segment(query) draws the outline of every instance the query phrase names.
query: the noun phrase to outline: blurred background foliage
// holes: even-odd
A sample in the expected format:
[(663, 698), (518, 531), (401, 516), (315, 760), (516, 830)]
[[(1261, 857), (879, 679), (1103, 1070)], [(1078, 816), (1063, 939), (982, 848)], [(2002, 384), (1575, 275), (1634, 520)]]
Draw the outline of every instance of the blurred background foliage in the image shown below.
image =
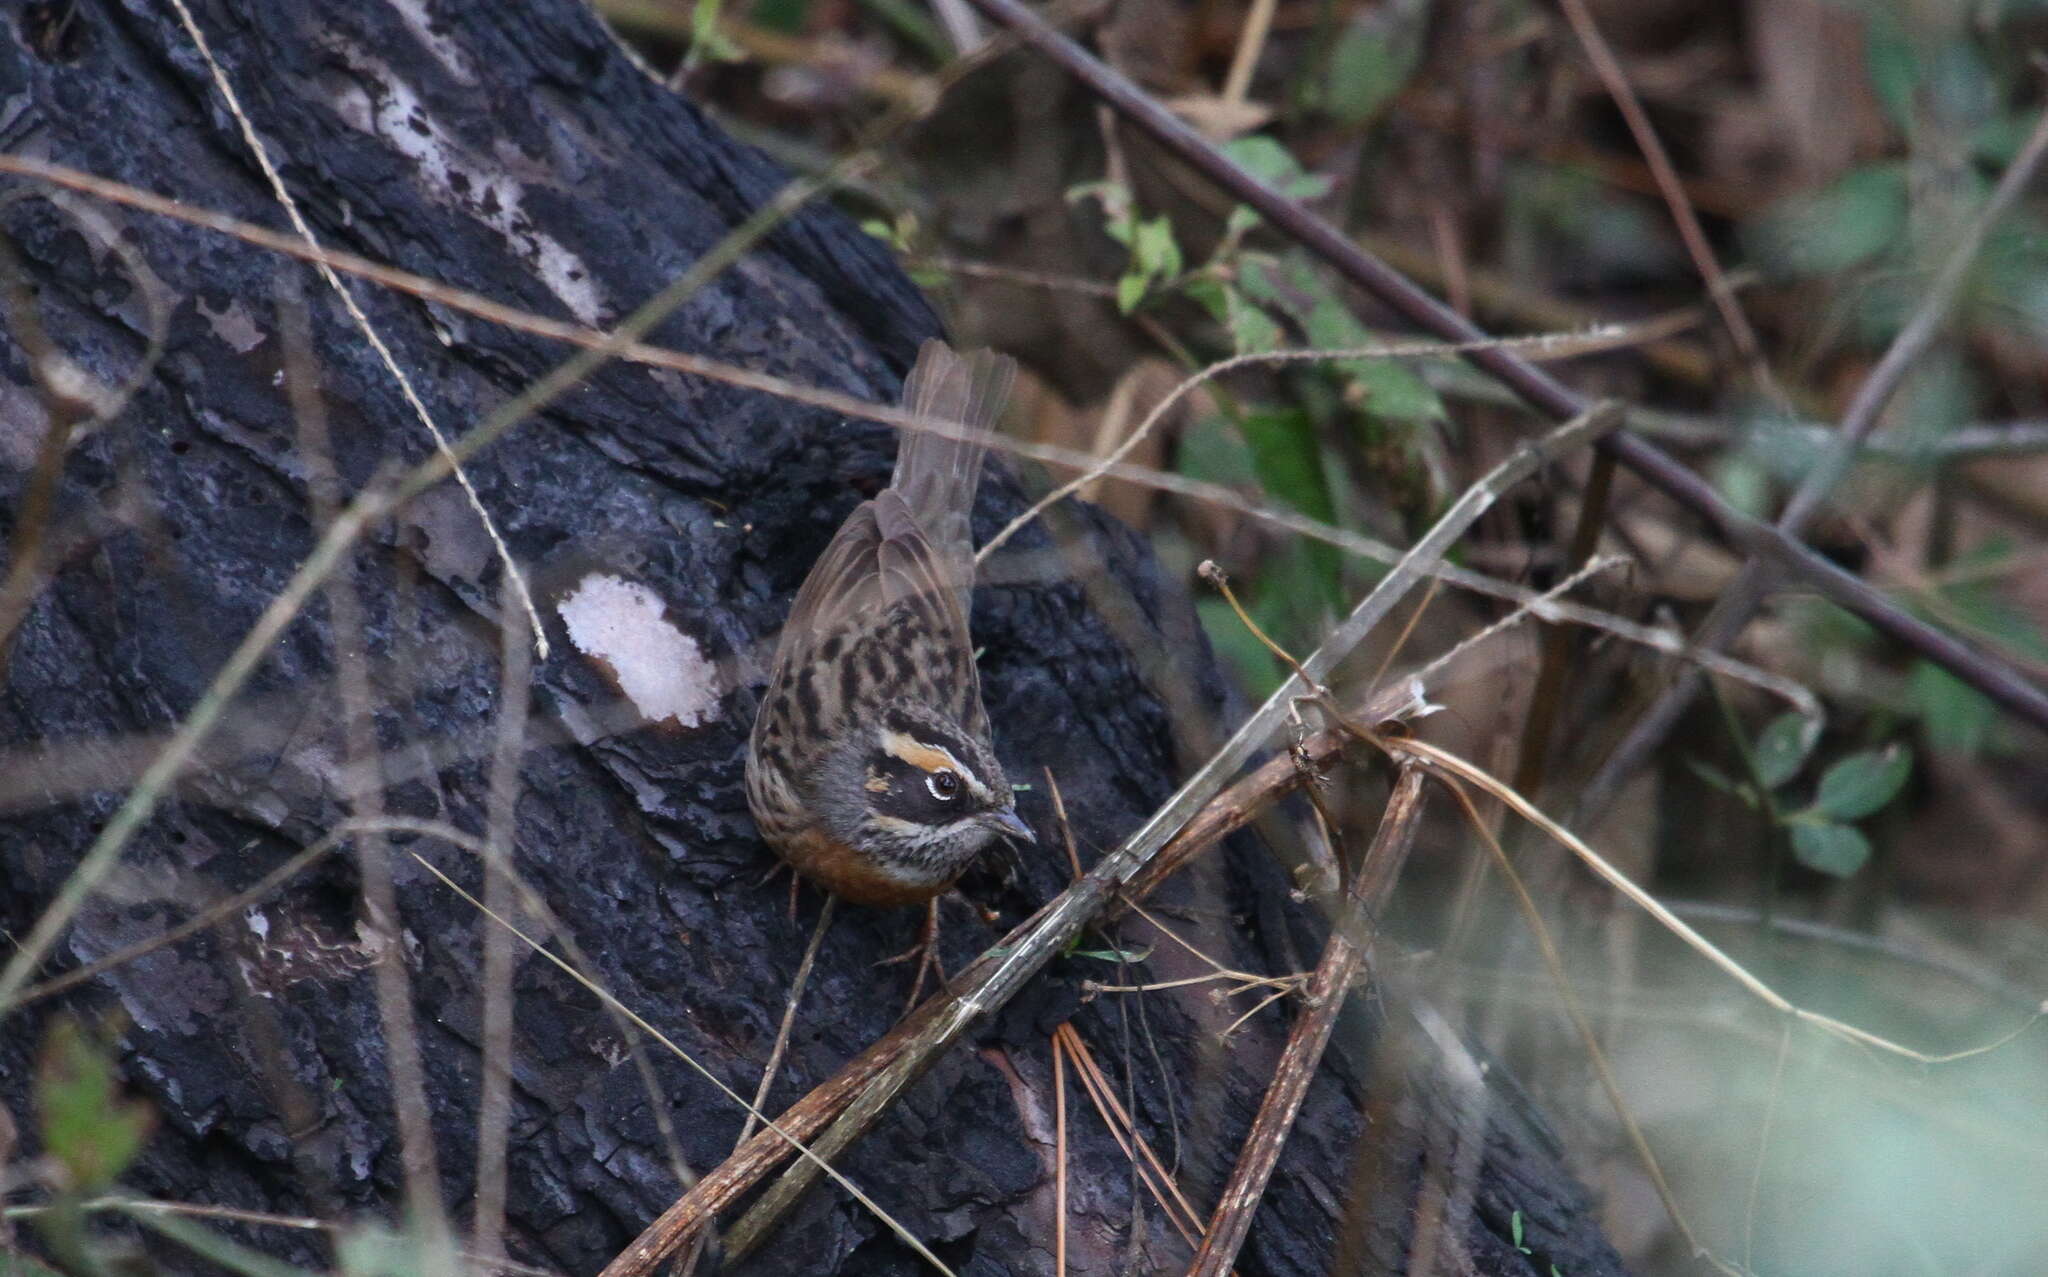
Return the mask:
[[(1061, 25), (1272, 184), (1300, 198), (1495, 333), (1628, 326), (1627, 343), (1558, 365), (1575, 386), (1630, 403), (1633, 423), (1699, 467), (1737, 507), (1775, 518), (2040, 116), (2048, 4), (2018, 0), (1588, 0), (1757, 339), (1751, 358), (1710, 302), (1699, 260), (1566, 9), (1525, 0), (1108, 0), (1057, 7)], [(1716, 680), (1634, 780), (1593, 810), (1575, 804), (1674, 664), (1586, 631), (1569, 635), (1554, 729), (1531, 740), (1525, 722), (1543, 636), (1516, 631), (1455, 663), (1437, 736), (1554, 810), (1764, 977), (1804, 1003), (1935, 1051), (1991, 1040), (2025, 1023), (2048, 986), (2048, 750), (1976, 693), (1825, 603), (1780, 593), (1742, 633), (1739, 656), (1811, 687), (1828, 709), (1825, 731), (1745, 686)], [(2048, 1242), (2048, 1028), (1982, 1056), (1916, 1071), (1782, 1027), (1530, 839), (1518, 845), (1640, 1117), (1702, 1239), (1725, 1260), (1779, 1273), (2038, 1273)], [(842, 202), (901, 253), (961, 338), (1016, 352), (1029, 369), (1014, 430), (1104, 453), (1194, 369), (1237, 353), (1400, 340), (1390, 320), (1240, 208), (1116, 123), (1054, 67), (1015, 51), (957, 84)], [(1950, 312), (1807, 537), (1917, 611), (2048, 677), (2048, 203), (2030, 194), (1992, 228)], [(1536, 423), (1451, 357), (1342, 360), (1236, 372), (1193, 393), (1129, 458), (1403, 546)], [(598, 0), (656, 71), (794, 170), (818, 170), (883, 109), (933, 93), (940, 70), (990, 29), (960, 0)], [(1394, 928), (1432, 967), (1423, 977), (1552, 1109), (1630, 1260), (1646, 1271), (1691, 1271), (1692, 1260), (1622, 1140), (1548, 986), (1462, 834), (1447, 821), (1402, 888)], [(1275, 687), (1282, 668), (1192, 573), (1204, 558), (1225, 565), (1261, 626), (1302, 652), (1375, 580), (1379, 565), (1224, 511), (1110, 482), (1088, 493), (1143, 530), (1196, 597), (1210, 638), (1252, 697)], [(1690, 631), (1741, 566), (1696, 524), (1622, 474), (1604, 510), (1599, 546), (1630, 561), (1581, 593), (1600, 607)], [(1516, 492), (1458, 550), (1457, 562), (1542, 589), (1561, 578), (1589, 479), (1583, 461)], [(1412, 667), (1502, 614), (1491, 600), (1437, 592), (1393, 665)], [(1351, 808), (1369, 829), (1370, 794), (1339, 795)]]

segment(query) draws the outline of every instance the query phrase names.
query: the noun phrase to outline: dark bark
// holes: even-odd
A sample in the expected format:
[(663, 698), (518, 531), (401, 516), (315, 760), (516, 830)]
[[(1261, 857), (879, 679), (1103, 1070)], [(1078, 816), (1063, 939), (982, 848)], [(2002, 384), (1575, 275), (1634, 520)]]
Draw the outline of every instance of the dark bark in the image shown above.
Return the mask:
[[(889, 432), (714, 383), (614, 365), (469, 467), (555, 629), (556, 654), (536, 670), (515, 859), (609, 988), (744, 1094), (752, 1092), (817, 902), (789, 919), (741, 795), (741, 753), (755, 689), (741, 678), (702, 727), (598, 730), (617, 694), (564, 640), (549, 601), (592, 568), (646, 583), (711, 655), (739, 668), (772, 637), (802, 572), (848, 508), (887, 474)], [(304, 457), (280, 381), (280, 280), (308, 300), (338, 468), (352, 490), (390, 459), (420, 460), (430, 445), (375, 356), (315, 274), (230, 239), (9, 182), (1, 214), (55, 345), (101, 383), (118, 384), (146, 349), (141, 289), (158, 287), (175, 308), (164, 355), (126, 410), (67, 455), (40, 589), (16, 637), (0, 698), (0, 926), (23, 935), (132, 782), (148, 744), (185, 718), (230, 649), (312, 546)], [(635, 67), (579, 3), (196, 4), (197, 18), (323, 240), (541, 312), (608, 325), (690, 264), (784, 179)], [(0, 1025), (0, 1095), (33, 1141), (29, 1094), (37, 1045), (56, 1012), (119, 1020), (122, 1075), (161, 1113), (160, 1128), (126, 1182), (147, 1195), (337, 1217), (392, 1213), (399, 1166), (355, 867), (342, 855), (306, 872), (262, 905)], [(1110, 969), (1077, 956), (920, 1083), (846, 1169), (961, 1272), (1050, 1272), (1050, 1151), (1031, 1134), (1051, 1099), (1047, 1031), (1071, 1015), (1106, 1066), (1131, 1069), (1139, 1111), (1201, 1208), (1226, 1175), (1285, 1025), (1269, 1010), (1221, 1051), (1206, 1043), (1218, 1013), (1201, 990), (1078, 1004), (1077, 980)], [(1216, 718), (1229, 708), (1186, 604), (1133, 535), (1082, 506), (1070, 518), (1105, 587), (1136, 602), (1116, 634), (1071, 579), (982, 588), (973, 614), (1000, 751), (1015, 778), (1055, 768), (1084, 854), (1134, 827), (1177, 777), (1176, 725), (1138, 676), (1131, 646), (1172, 653), (1188, 702)], [(518, 966), (509, 1234), (514, 1256), (574, 1273), (594, 1270), (680, 1192), (649, 1106), (666, 1104), (688, 1166), (705, 1169), (729, 1150), (742, 1116), (692, 1070), (648, 1047), (662, 1095), (650, 1100), (614, 1022), (591, 996), (524, 951)], [(318, 603), (287, 631), (213, 741), (52, 955), (54, 973), (153, 934), (252, 881), (343, 819), (333, 633)], [(62, 0), (16, 8), (0, 44), (0, 144), (272, 226), (285, 223), (174, 12), (156, 0)], [(498, 565), (458, 489), (445, 484), (377, 530), (357, 557), (390, 810), (482, 830), (497, 691)], [(935, 318), (882, 248), (828, 208), (804, 211), (656, 330), (656, 342), (883, 400)], [(1354, 1186), (1377, 1182), (1364, 1252), (1399, 1270), (1429, 1131), (1468, 1104), (1359, 1011), (1312, 1091), (1239, 1270), (1252, 1274), (1325, 1272)], [(430, 840), (399, 840), (394, 861), (447, 1202), (460, 1218), (472, 1190), (479, 1061), (481, 920), (403, 854), (417, 849), (475, 888), (476, 865)], [(1482, 1272), (1618, 1272), (1553, 1144), (1493, 1097), (1472, 1209), (1452, 1229)], [(457, 432), (564, 357), (563, 349), (359, 285), (356, 293), (444, 426)], [(911, 938), (915, 915), (848, 909), (827, 940), (773, 1108), (818, 1082), (891, 1023), (902, 973), (870, 966)], [(1078, 1099), (1070, 1122), (1076, 1273), (1181, 1264), (1184, 1250), (1132, 1189), (1122, 1156)], [(1212, 903), (1187, 929), (1242, 968), (1281, 971), (1317, 946), (1270, 855), (1246, 843), (1197, 875)], [(910, 1272), (908, 1252), (837, 1191), (819, 1191), (747, 1271)], [(9, 321), (0, 434), (0, 534), (12, 545), (42, 419), (16, 323)], [(1006, 926), (1060, 887), (1064, 858), (1040, 854), (970, 881)], [(981, 536), (1021, 506), (1019, 488), (995, 466), (976, 517)], [(302, 1264), (329, 1258), (302, 1234), (238, 1228), (241, 1239)], [(955, 966), (999, 932), (953, 908), (945, 948)], [(105, 226), (127, 239), (154, 277), (140, 281), (95, 238)], [(1505, 1244), (1514, 1209), (1525, 1213), (1541, 1264)], [(1034, 825), (1052, 828), (1042, 788), (1022, 800)], [(1368, 1095), (1393, 1121), (1359, 1136)]]

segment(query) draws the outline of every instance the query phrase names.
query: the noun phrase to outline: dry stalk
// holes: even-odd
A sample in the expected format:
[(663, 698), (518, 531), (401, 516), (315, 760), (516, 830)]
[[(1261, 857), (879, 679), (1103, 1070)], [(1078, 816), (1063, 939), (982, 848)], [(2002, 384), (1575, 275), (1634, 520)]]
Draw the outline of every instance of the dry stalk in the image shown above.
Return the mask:
[(1070, 1022), (1061, 1024), (1055, 1032), (1067, 1056), (1075, 1062), (1076, 1071), (1105, 1125), (1172, 1226), (1191, 1247), (1195, 1245), (1200, 1226), (1199, 1217), (1160, 1158), (1146, 1141), (1082, 1038)]
[(1189, 1270), (1190, 1277), (1222, 1277), (1235, 1262), (1351, 986), (1371, 950), (1376, 920), (1412, 846), (1422, 807), (1424, 769), (1411, 763), (1402, 767), (1374, 839), (1347, 885), (1344, 909), (1333, 928), (1278, 1063), (1275, 1074)]
[(1065, 1052), (1058, 1031), (1049, 1039), (1054, 1069), (1055, 1141), (1055, 1277), (1066, 1277), (1067, 1227), (1067, 1192), (1068, 1170), (1066, 1122)]
[[(0, 235), (0, 304), (4, 304), (8, 327), (20, 348), (48, 422), (25, 487), (16, 505), (5, 576), (0, 581), (0, 686), (5, 684), (14, 637), (36, 594), (42, 565), (50, 546), (57, 488), (70, 445), (120, 413), (156, 370), (164, 348), (172, 306), (163, 287), (131, 240), (117, 232), (97, 210), (81, 209), (73, 197), (53, 194), (50, 201), (77, 223), (80, 232), (100, 250), (120, 261), (142, 302), (147, 318), (148, 344), (133, 373), (118, 387), (108, 391), (96, 385), (49, 340), (33, 293), (10, 240)], [(0, 196), (1, 207), (28, 193), (16, 190)]]
[(1740, 355), (1748, 365), (1759, 390), (1780, 403), (1787, 401), (1702, 227), (1691, 200), (1661, 140), (1627, 78), (1621, 63), (1603, 36), (1585, 0), (1562, 0), (1562, 7), (1570, 25), (1627, 124), (1670, 211), (1680, 235)]
[[(476, 294), (338, 250), (311, 248), (289, 236), (115, 182), (29, 158), (0, 154), (0, 172), (13, 173), (226, 235), (282, 255), (325, 264), (393, 290), (521, 332), (607, 353), (606, 357), (689, 374), (857, 418), (958, 437), (970, 434), (957, 424), (914, 416), (891, 405), (873, 404), (836, 391), (812, 387), (698, 356), (631, 341), (519, 310)], [(1357, 556), (1388, 565), (1399, 561), (1403, 552), (1390, 545), (1283, 508), (1252, 501), (1230, 487), (1107, 459), (1076, 449), (988, 434), (979, 438), (993, 449), (1084, 474), (1079, 483), (1106, 476), (1229, 510), (1279, 530), (1315, 539)], [(1570, 602), (1558, 601), (1535, 607), (1536, 615), (1549, 622), (1585, 625), (1758, 687), (1785, 700), (1811, 718), (1820, 712), (1813, 695), (1800, 685), (1713, 652), (1692, 651), (1685, 636)], [(1436, 563), (1431, 574), (1459, 587), (1526, 608), (1542, 599), (1528, 588), (1445, 563)], [(1454, 352), (1443, 343), (1414, 343), (1339, 350), (1277, 352), (1269, 358), (1285, 361)], [(1535, 350), (1558, 342), (1560, 338), (1538, 337), (1522, 343)], [(458, 442), (454, 451), (465, 457), (477, 447)], [(1517, 345), (1513, 339), (1488, 339), (1486, 346)]]
[[(482, 1085), (479, 1099), (475, 1202), (471, 1224), (474, 1250), (489, 1257), (501, 1254), (506, 1194), (513, 1049), (513, 937), (501, 927), (485, 927), (483, 940)], [(497, 729), (490, 781), (488, 843), (493, 861), (510, 869), (516, 838), (516, 809), (520, 783), (520, 762), (525, 742), (531, 675), (530, 652), (513, 622), (514, 588), (508, 577), (500, 604), (501, 672)], [(512, 874), (487, 871), (484, 900), (493, 911), (510, 917), (514, 907)]]
[[(408, 1209), (430, 1254), (452, 1253), (452, 1240), (440, 1191), (439, 1168), (405, 955), (404, 926), (391, 869), (391, 846), (380, 834), (366, 832), (356, 841), (363, 909), (381, 942), (375, 954), (373, 977), (399, 1138), (399, 1151)], [(384, 815), (384, 794), (367, 662), (367, 639), (356, 571), (333, 574), (325, 584), (342, 729), (344, 797), (358, 817), (373, 824)], [(326, 416), (305, 308), (296, 296), (286, 296), (279, 308), (285, 347), (286, 386), (299, 435), (314, 528), (330, 528), (337, 522), (342, 486), (333, 464)]]

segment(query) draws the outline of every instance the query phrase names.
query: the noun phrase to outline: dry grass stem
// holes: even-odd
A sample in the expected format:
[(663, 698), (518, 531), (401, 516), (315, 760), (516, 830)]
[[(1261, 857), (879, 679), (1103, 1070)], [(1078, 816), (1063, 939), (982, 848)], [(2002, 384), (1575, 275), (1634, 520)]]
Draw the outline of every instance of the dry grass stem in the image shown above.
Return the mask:
[[(385, 287), (516, 330), (603, 352), (607, 357), (683, 372), (854, 417), (959, 437), (971, 434), (956, 423), (915, 417), (898, 409), (696, 356), (630, 341), (540, 316), (342, 251), (311, 247), (275, 232), (104, 179), (23, 157), (0, 154), (0, 172), (11, 172), (221, 233), (277, 253), (327, 264)], [(1112, 463), (1093, 453), (996, 435), (980, 437), (992, 448), (1083, 474), (1080, 483), (1107, 476), (1221, 508), (1385, 565), (1400, 561), (1402, 550), (1282, 507), (1252, 501), (1231, 488), (1149, 468)], [(1545, 621), (1585, 625), (1758, 687), (1785, 699), (1811, 718), (1820, 712), (1816, 700), (1801, 685), (1714, 652), (1694, 649), (1683, 635), (1568, 602), (1549, 602), (1535, 611)], [(1457, 587), (1524, 606), (1539, 602), (1536, 591), (1446, 563), (1436, 563), (1430, 572)], [(1280, 352), (1287, 357), (1332, 358), (1356, 351)], [(496, 435), (453, 449), (467, 457)], [(1409, 349), (1420, 352), (1431, 348), (1418, 343)]]
[[(392, 875), (390, 845), (379, 833), (366, 832), (356, 841), (363, 911), (377, 940), (372, 970), (397, 1127), (408, 1213), (422, 1232), (427, 1253), (438, 1258), (452, 1251), (452, 1239), (440, 1192), (439, 1165), (415, 1021), (410, 975), (405, 964), (405, 928)], [(367, 639), (356, 570), (334, 573), (325, 583), (341, 725), (343, 797), (358, 817), (373, 826), (384, 816), (384, 792), (367, 661)], [(341, 498), (305, 307), (287, 292), (278, 308), (285, 349), (286, 389), (295, 421), (315, 530), (336, 524)]]
[(1386, 740), (1383, 747), (1393, 752), (1415, 756), (1495, 797), (1552, 839), (1560, 843), (1595, 874), (1772, 1010), (1809, 1024), (1839, 1039), (1925, 1066), (1957, 1062), (2001, 1049), (2048, 1014), (2048, 1002), (2023, 1024), (1993, 1041), (1947, 1053), (1925, 1053), (1835, 1018), (1797, 1006), (1713, 944), (1572, 833), (1517, 793), (1478, 767), (1442, 749), (1415, 739)]
[(1173, 1227), (1192, 1248), (1199, 1234), (1199, 1217), (1180, 1189), (1176, 1181), (1138, 1129), (1073, 1024), (1064, 1023), (1054, 1030), (1104, 1123)]
[(406, 401), (443, 454), (488, 537), (529, 624), (532, 642), (544, 660), (548, 654), (548, 643), (522, 572), (460, 462), (452, 456), (448, 439), (418, 393), (412, 381), (339, 275), (321, 256), (318, 241), (241, 104), (237, 94), (184, 0), (170, 0), (256, 161), (272, 193), (289, 218), (297, 235), (315, 254), (314, 259), (326, 283), (338, 295), (354, 324), (391, 374)]
[[(507, 1175), (506, 1159), (511, 1115), (511, 1082), (514, 1045), (512, 936), (501, 928), (485, 926), (483, 938), (482, 1086), (479, 1100), (475, 1203), (471, 1224), (474, 1250), (491, 1257), (502, 1254)], [(513, 621), (517, 601), (509, 578), (501, 591), (499, 708), (490, 782), (488, 840), (492, 863), (506, 867), (507, 872), (486, 873), (484, 900), (494, 912), (511, 917), (514, 909), (512, 864), (516, 838), (516, 812), (520, 786), (520, 762), (525, 744), (531, 677), (529, 650)]]
[(938, 1272), (950, 1274), (952, 1270), (936, 1258), (920, 1241), (853, 1182), (819, 1158), (815, 1152), (746, 1100), (666, 1035), (603, 988), (520, 929), (508, 919), (493, 913), (478, 899), (423, 856), (413, 853), (415, 859), (447, 887), (500, 927), (505, 928), (532, 950), (628, 1019), (633, 1025), (690, 1067), (734, 1103), (761, 1122), (767, 1133), (785, 1142), (797, 1155), (815, 1163), (820, 1171), (844, 1189)]

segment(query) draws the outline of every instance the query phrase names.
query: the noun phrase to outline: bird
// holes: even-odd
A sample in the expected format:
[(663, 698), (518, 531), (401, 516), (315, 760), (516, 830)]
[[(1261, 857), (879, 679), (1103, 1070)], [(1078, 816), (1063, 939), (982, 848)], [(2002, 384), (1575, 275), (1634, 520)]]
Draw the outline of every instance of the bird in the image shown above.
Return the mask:
[[(889, 486), (852, 510), (818, 558), (794, 598), (750, 736), (745, 779), (749, 806), (763, 838), (796, 873), (850, 903), (876, 907), (927, 906), (919, 944), (890, 962), (920, 957), (913, 1002), (936, 958), (937, 900), (998, 838), (1035, 843), (993, 749), (967, 618), (975, 565), (969, 520), (986, 445), (925, 430), (904, 429)], [(997, 421), (1015, 375), (1014, 361), (986, 350), (962, 355), (936, 339), (925, 342), (902, 390), (905, 410), (984, 434)]]

